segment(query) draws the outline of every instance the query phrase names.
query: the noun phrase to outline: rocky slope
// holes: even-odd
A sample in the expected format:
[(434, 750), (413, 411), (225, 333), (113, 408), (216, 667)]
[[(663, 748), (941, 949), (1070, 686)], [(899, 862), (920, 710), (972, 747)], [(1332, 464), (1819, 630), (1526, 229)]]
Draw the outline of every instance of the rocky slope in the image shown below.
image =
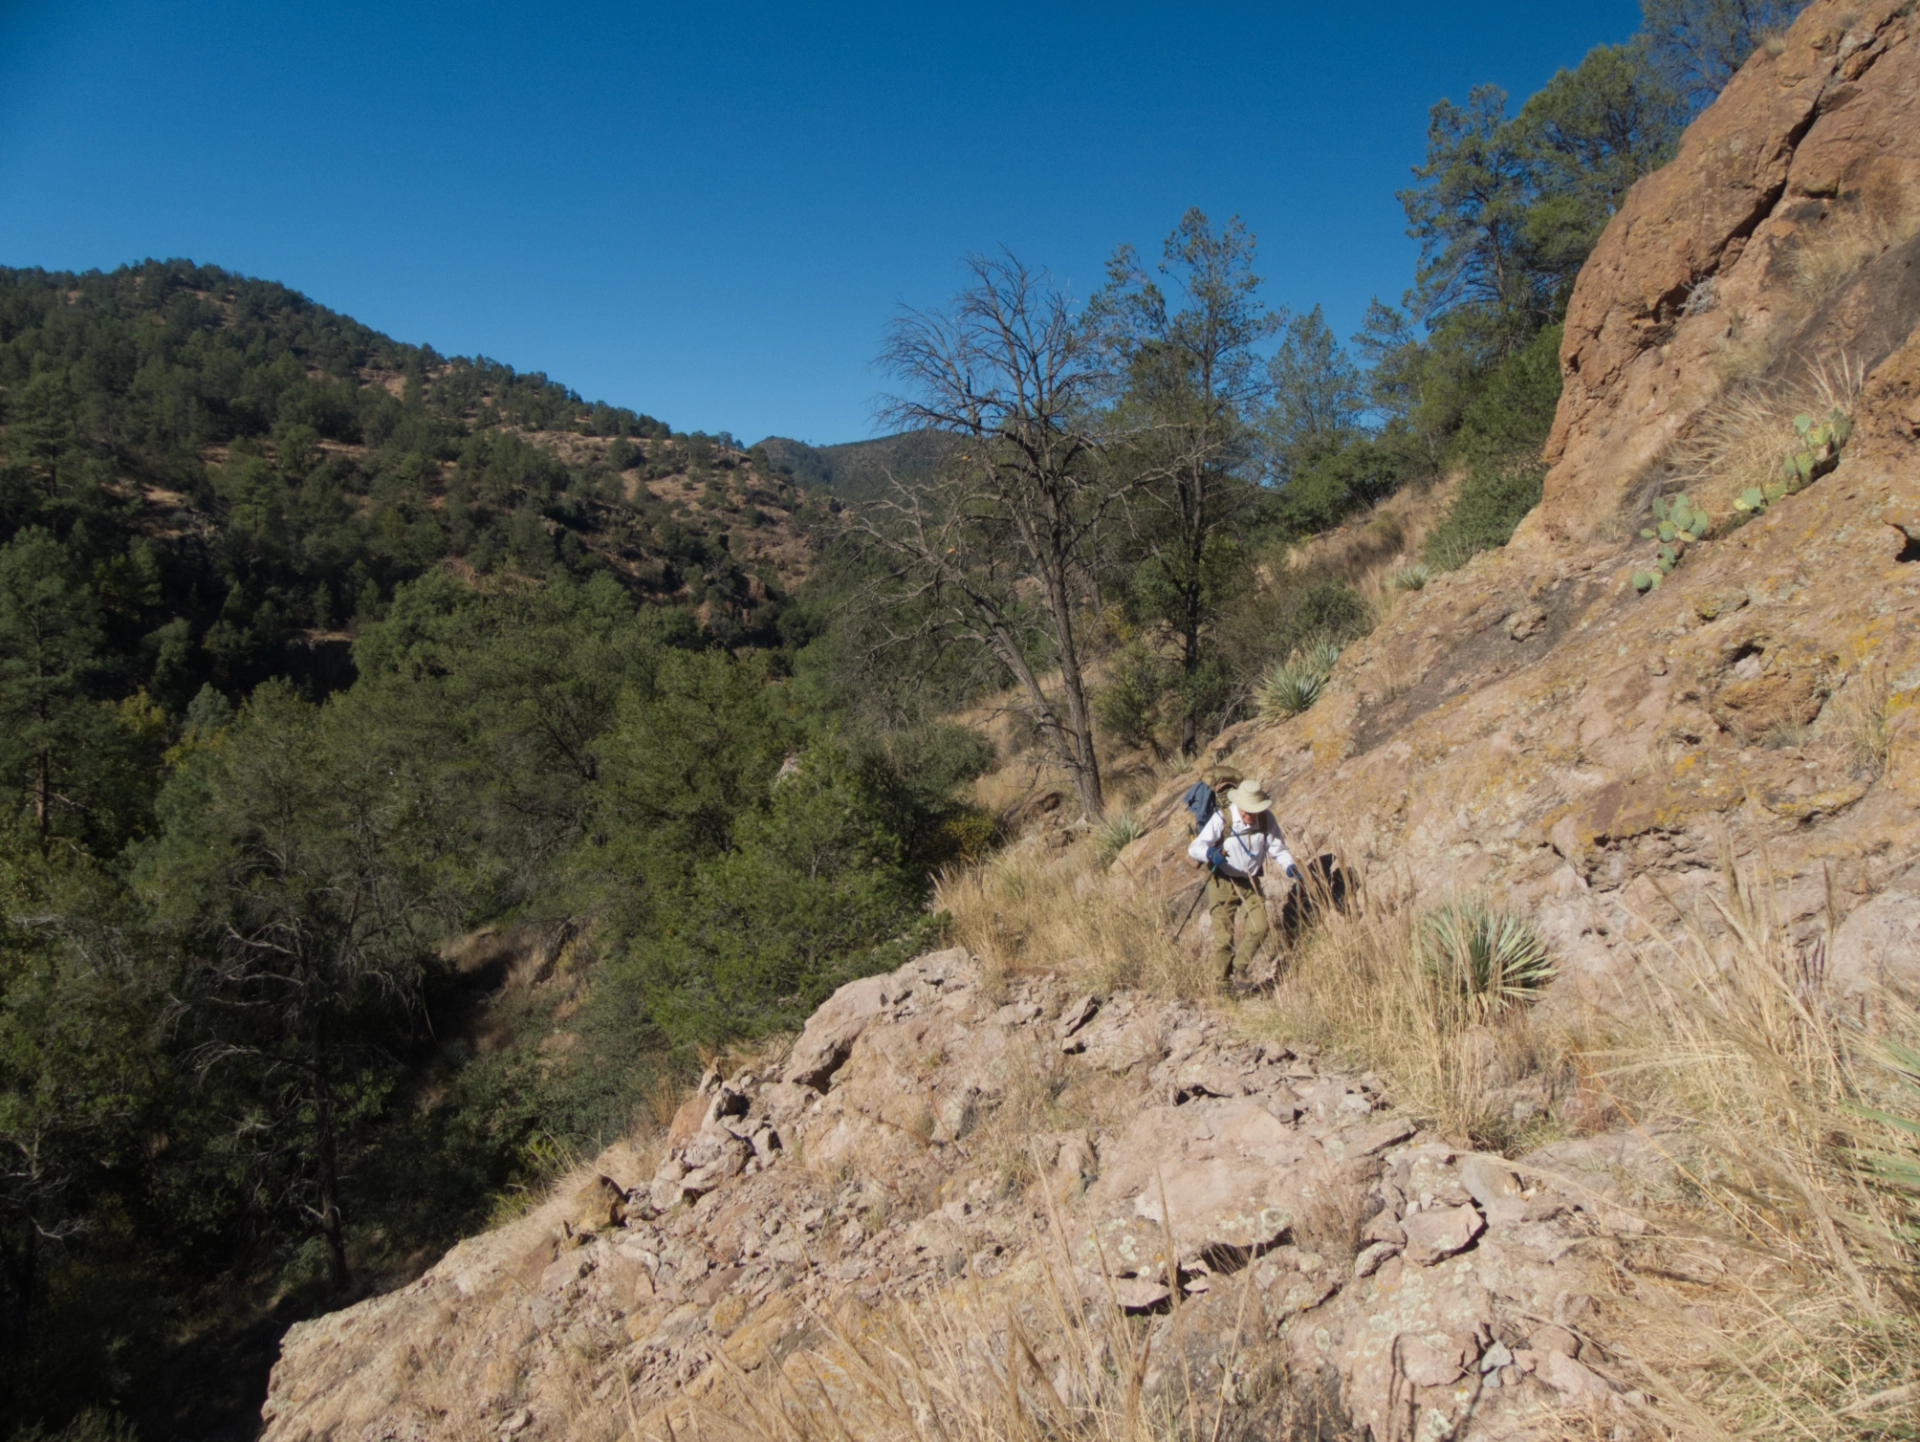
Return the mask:
[(1476, 1436), (1525, 1435), (1530, 1419), (1568, 1401), (1636, 1406), (1582, 1360), (1583, 1328), (1616, 1229), (1640, 1226), (1621, 1204), (1621, 1138), (1565, 1143), (1516, 1163), (1460, 1151), (1383, 1105), (1374, 1078), (1345, 1076), (1283, 1046), (1239, 1041), (1218, 1021), (1188, 1006), (1072, 995), (1045, 976), (994, 984), (965, 953), (953, 950), (844, 988), (813, 1019), (781, 1068), (767, 1076), (710, 1074), (680, 1114), (650, 1176), (629, 1148), (614, 1148), (580, 1192), (458, 1248), (414, 1285), (290, 1331), (265, 1410), (267, 1442), (495, 1435), (528, 1438), (661, 1434), (730, 1375), (766, 1389), (812, 1387), (824, 1357), (836, 1392), (858, 1390), (834, 1351), (897, 1298), (1021, 1319), (1054, 1395), (1071, 1407), (1088, 1399), (1045, 1315), (1049, 1292), (1085, 1311), (1149, 1315), (1142, 1378), (1148, 1405), (1228, 1388), (1249, 1412), (1301, 1407), (1303, 1396), (1386, 1437), (1416, 1418), (1439, 1434), (1470, 1418)]
[[(666, 1435), (704, 1401), (857, 1411), (903, 1354), (955, 1408), (1007, 1389), (1045, 1422), (1091, 1405), (1089, 1376), (1132, 1376), (1145, 1406), (1219, 1405), (1193, 1430), (1211, 1435), (1547, 1436), (1570, 1407), (1627, 1436), (1642, 1399), (1599, 1349), (1608, 1273), (1670, 1163), (1645, 1133), (1590, 1137), (1512, 1160), (1461, 1152), (1392, 1106), (1383, 1086), (1187, 1005), (1076, 995), (1051, 975), (989, 976), (965, 953), (943, 953), (842, 990), (767, 1074), (709, 1075), (656, 1156), (616, 1147), (583, 1190), (458, 1248), (416, 1284), (290, 1332), (266, 1409), (268, 1440)], [(1725, 853), (1774, 877), (1810, 979), (1847, 1000), (1920, 980), (1920, 435), (1920, 24), (1903, 6), (1818, 0), (1776, 50), (1758, 55), (1688, 135), (1675, 164), (1636, 188), (1581, 279), (1566, 330), (1567, 377), (1545, 501), (1508, 548), (1434, 581), (1343, 657), (1325, 698), (1294, 722), (1235, 728), (1210, 749), (1275, 792), (1298, 852), (1399, 884), (1421, 902), (1481, 891), (1536, 919), (1564, 969), (1554, 1005), (1620, 1007), (1651, 943), (1686, 915), (1709, 918)], [(1855, 422), (1838, 467), (1741, 526), (1732, 499), (1798, 445), (1791, 420), (1812, 398), (1842, 401)], [(1718, 523), (1649, 594), (1631, 584), (1656, 544), (1636, 538), (1657, 495), (1685, 489)], [(1185, 879), (1179, 778), (1161, 794), (1120, 872), (1170, 893)], [(1697, 1239), (1685, 1264), (1724, 1279), (1751, 1263)], [(1094, 1332), (1128, 1351), (1077, 1369), (1072, 1358)], [(1146, 1318), (1103, 1333), (1102, 1316)]]
[[(1536, 916), (1570, 973), (1569, 997), (1610, 998), (1644, 944), (1681, 911), (1708, 914), (1722, 846), (1779, 878), (1796, 936), (1842, 991), (1857, 991), (1890, 973), (1920, 987), (1920, 517), (1920, 21), (1904, 5), (1823, 3), (1806, 10), (1776, 54), (1759, 52), (1685, 138), (1676, 161), (1635, 188), (1579, 279), (1562, 354), (1567, 375), (1543, 502), (1508, 547), (1436, 579), (1345, 655), (1321, 703), (1287, 725), (1235, 727), (1209, 753), (1265, 780), (1301, 850), (1337, 857), (1354, 872), (1394, 871), (1421, 901), (1481, 890)], [(1838, 390), (1855, 427), (1837, 468), (1743, 526), (1732, 501), (1797, 449), (1792, 417)], [(1716, 517), (1716, 529), (1646, 596), (1630, 580), (1654, 564), (1652, 499), (1684, 489)], [(1184, 778), (1155, 799), (1152, 833), (1123, 858), (1135, 874), (1171, 886), (1183, 878), (1177, 796)]]

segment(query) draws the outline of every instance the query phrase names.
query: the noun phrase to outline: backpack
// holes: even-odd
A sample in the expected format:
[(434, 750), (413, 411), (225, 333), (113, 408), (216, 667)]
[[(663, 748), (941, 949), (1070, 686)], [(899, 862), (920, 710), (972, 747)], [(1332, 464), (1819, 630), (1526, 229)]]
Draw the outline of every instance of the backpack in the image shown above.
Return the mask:
[(1182, 803), (1190, 813), (1193, 833), (1197, 835), (1218, 811), (1218, 802), (1212, 787), (1204, 780), (1195, 783), (1182, 795)]

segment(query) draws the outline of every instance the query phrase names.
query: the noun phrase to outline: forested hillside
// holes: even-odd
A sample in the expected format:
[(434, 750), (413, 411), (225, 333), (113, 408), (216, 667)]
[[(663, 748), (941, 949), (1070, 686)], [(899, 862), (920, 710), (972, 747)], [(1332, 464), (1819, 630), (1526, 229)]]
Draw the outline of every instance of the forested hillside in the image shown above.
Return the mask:
[[(1152, 255), (1120, 244), (1097, 293), (1076, 299), (1012, 256), (976, 260), (949, 306), (904, 312), (881, 340), (889, 438), (826, 448), (690, 434), (499, 364), (396, 343), (277, 285), (179, 261), (80, 275), (0, 271), (0, 1335), (0, 1415), (81, 1437), (248, 1435), (274, 1339), (287, 1322), (412, 1275), (450, 1241), (513, 1209), (573, 1158), (658, 1110), (717, 1047), (794, 1026), (841, 980), (895, 965), (945, 924), (926, 910), (936, 872), (979, 859), (1022, 821), (984, 809), (967, 784), (1009, 760), (1077, 797), (1060, 818), (1127, 826), (1113, 770), (1170, 765), (1240, 718), (1310, 708), (1334, 656), (1383, 613), (1361, 574), (1299, 544), (1345, 528), (1369, 557), (1419, 547), (1406, 588), (1504, 542), (1538, 498), (1572, 278), (1631, 183), (1670, 154), (1683, 118), (1724, 76), (1693, 82), (1688, 6), (1649, 6), (1649, 34), (1593, 53), (1517, 108), (1490, 87), (1437, 107), (1404, 207), (1425, 259), (1401, 305), (1377, 304), (1351, 352), (1320, 313), (1269, 305), (1250, 232), (1190, 210)], [(1430, 493), (1450, 497), (1424, 541), (1404, 536), (1382, 502)], [(971, 705), (1004, 720), (1001, 747), (945, 718)]]
[(818, 489), (849, 505), (892, 497), (895, 484), (924, 485), (954, 448), (940, 431), (917, 431), (871, 439), (816, 447), (783, 437), (770, 437), (756, 444), (755, 452), (764, 453), (773, 471), (807, 490)]
[[(265, 1356), (243, 1346), (255, 1319), (351, 1294), (473, 1226), (580, 1146), (616, 1132), (706, 1044), (792, 1021), (849, 972), (884, 963), (915, 930), (927, 870), (973, 844), (949, 795), (984, 759), (967, 733), (895, 723), (883, 738), (838, 715), (830, 683), (785, 683), (819, 621), (790, 593), (818, 555), (802, 495), (723, 437), (691, 436), (498, 365), (396, 344), (279, 286), (184, 263), (151, 263), (105, 275), (0, 275), (0, 755), (8, 826), (0, 847), (0, 1142), (0, 1407), (14, 1415), (121, 1397), (162, 1435), (189, 1434), (260, 1383)], [(243, 1353), (198, 1375), (168, 1363), (162, 1339)]]

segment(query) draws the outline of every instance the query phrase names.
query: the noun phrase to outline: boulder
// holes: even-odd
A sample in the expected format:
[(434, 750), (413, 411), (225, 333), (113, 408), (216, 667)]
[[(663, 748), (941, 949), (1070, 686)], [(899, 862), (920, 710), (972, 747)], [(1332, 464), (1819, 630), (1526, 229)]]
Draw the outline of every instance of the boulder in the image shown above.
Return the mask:
[(1470, 1205), (1423, 1210), (1405, 1218), (1404, 1227), (1407, 1239), (1405, 1253), (1406, 1259), (1418, 1265), (1427, 1265), (1464, 1251), (1485, 1228), (1485, 1223), (1478, 1211)]
[(860, 1034), (892, 1002), (899, 1000), (905, 991), (896, 975), (868, 977), (841, 987), (810, 1019), (788, 1058), (784, 1074), (785, 1081), (825, 1092), (834, 1074), (846, 1060)]
[(1910, 868), (1884, 890), (1848, 914), (1834, 934), (1828, 960), (1828, 985), (1842, 997), (1859, 998), (1884, 987), (1920, 1001), (1920, 867)]

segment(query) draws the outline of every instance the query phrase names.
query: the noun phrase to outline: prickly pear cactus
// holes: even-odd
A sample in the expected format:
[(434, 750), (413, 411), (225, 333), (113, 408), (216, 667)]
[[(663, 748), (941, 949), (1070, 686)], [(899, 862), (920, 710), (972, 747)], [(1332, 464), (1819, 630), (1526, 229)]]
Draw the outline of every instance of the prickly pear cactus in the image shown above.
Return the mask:
[(1763, 487), (1748, 487), (1734, 502), (1735, 510), (1748, 517), (1762, 513), (1771, 505), (1804, 489), (1836, 467), (1853, 428), (1852, 417), (1836, 406), (1824, 420), (1816, 422), (1811, 415), (1803, 414), (1794, 417), (1793, 426), (1800, 445), (1783, 460), (1779, 478)]
[(1672, 572), (1690, 544), (1706, 538), (1711, 529), (1711, 520), (1703, 509), (1696, 506), (1689, 495), (1683, 493), (1672, 498), (1656, 497), (1652, 503), (1654, 526), (1641, 529), (1641, 538), (1657, 542), (1653, 567), (1633, 572), (1630, 583), (1643, 594), (1658, 587), (1662, 578)]

